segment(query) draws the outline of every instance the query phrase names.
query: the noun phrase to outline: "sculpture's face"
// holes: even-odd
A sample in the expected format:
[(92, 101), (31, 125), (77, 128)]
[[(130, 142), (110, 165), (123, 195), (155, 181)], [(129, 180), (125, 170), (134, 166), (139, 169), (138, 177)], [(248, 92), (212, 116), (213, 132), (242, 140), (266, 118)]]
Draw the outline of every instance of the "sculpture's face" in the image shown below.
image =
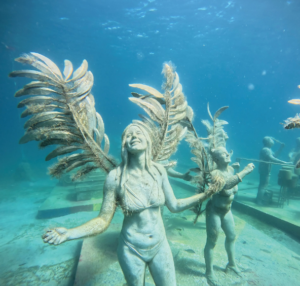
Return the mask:
[(147, 146), (147, 142), (146, 138), (143, 133), (138, 127), (134, 126), (133, 126), (129, 128), (126, 133), (125, 144), (126, 149), (131, 153), (135, 153), (137, 152), (146, 150)]
[(230, 154), (229, 154), (225, 148), (221, 147), (220, 149), (219, 147), (215, 156), (215, 160), (217, 164), (227, 164), (231, 162)]

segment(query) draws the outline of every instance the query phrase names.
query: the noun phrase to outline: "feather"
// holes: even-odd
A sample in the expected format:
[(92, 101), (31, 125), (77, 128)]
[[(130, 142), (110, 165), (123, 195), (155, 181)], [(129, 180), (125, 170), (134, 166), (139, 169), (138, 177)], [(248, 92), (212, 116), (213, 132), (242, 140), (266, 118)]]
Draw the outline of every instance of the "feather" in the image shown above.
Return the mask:
[(76, 134), (67, 131), (57, 130), (52, 130), (49, 128), (39, 128), (41, 129), (37, 129), (26, 132), (24, 136), (20, 139), (19, 144), (24, 144), (30, 141), (39, 141), (47, 139), (57, 139), (64, 140), (70, 142), (74, 142), (82, 144), (83, 142), (82, 138), (80, 137), (78, 133)]
[(189, 106), (187, 106), (186, 113), (187, 117), (191, 123), (192, 122), (193, 122), (194, 117), (194, 113), (192, 108)]
[(79, 180), (84, 178), (87, 174), (97, 169), (98, 169), (98, 167), (94, 165), (88, 165), (78, 171), (77, 172), (74, 176), (73, 174), (72, 181), (74, 181)]
[(150, 103), (144, 100), (136, 98), (129, 98), (129, 100), (135, 103), (139, 106), (143, 108), (146, 113), (151, 117), (151, 119), (159, 123), (160, 123), (164, 120), (163, 119), (164, 114), (162, 114), (161, 115), (160, 110), (156, 109), (156, 107)]
[(14, 96), (17, 97), (19, 97), (25, 95), (40, 95), (40, 96), (44, 95), (48, 95), (52, 93), (56, 93), (56, 91), (48, 88), (44, 88), (42, 87), (40, 88), (33, 88), (21, 89), (16, 92)]
[[(116, 167), (117, 165), (113, 158), (108, 155), (109, 147), (109, 139), (104, 133), (104, 124), (102, 119), (95, 109), (95, 101), (91, 91), (94, 80), (93, 74), (88, 70), (88, 64), (85, 59), (79, 68), (73, 73), (73, 66), (71, 62), (66, 59), (63, 75), (55, 63), (44, 56), (36, 53), (32, 53), (23, 55), (16, 60), (22, 63), (28, 64), (40, 70), (28, 70), (14, 71), (10, 73), (9, 77), (27, 77), (37, 80), (26, 85), (16, 93), (16, 97), (27, 95), (31, 96), (19, 102), (18, 107), (28, 107), (22, 114), (21, 117), (33, 115), (24, 125), (26, 131), (24, 135), (20, 140), (20, 145), (35, 140), (40, 142), (39, 146), (42, 148), (52, 145), (60, 145), (46, 157), (47, 161), (56, 157), (64, 155), (66, 156), (50, 169), (50, 175), (57, 177), (76, 168), (80, 168), (76, 174), (75, 178), (80, 178), (92, 170), (99, 168), (107, 172)], [(101, 142), (104, 137), (105, 139), (104, 149), (101, 148)]]
[(91, 159), (83, 160), (82, 158), (81, 160), (76, 162), (72, 164), (67, 168), (66, 167), (66, 172), (69, 172), (76, 168), (80, 167), (88, 163), (93, 162), (93, 160)]
[(42, 111), (52, 111), (57, 108), (61, 108), (61, 106), (57, 105), (36, 104), (32, 104), (27, 106), (27, 109), (26, 109), (22, 112), (21, 117), (22, 118), (38, 113), (40, 113)]
[(64, 79), (65, 81), (69, 79), (71, 76), (73, 72), (73, 66), (71, 62), (69, 60), (65, 60), (64, 63), (65, 65), (63, 73), (64, 75)]
[(48, 58), (42, 55), (37, 53), (31, 52), (32, 55), (36, 57), (45, 62), (45, 63), (53, 72), (54, 73), (61, 79), (63, 79), (61, 72), (55, 63), (53, 62)]
[(104, 125), (101, 115), (98, 113), (96, 113), (97, 123), (97, 129), (99, 136), (98, 136), (96, 141), (99, 146), (101, 146), (101, 143), (103, 139), (105, 131)]
[(140, 84), (129, 84), (130, 87), (138, 88), (144, 90), (149, 93), (155, 97), (159, 98), (163, 98), (164, 96), (158, 91), (156, 89), (146, 85)]
[(33, 81), (29, 83), (25, 85), (24, 85), (23, 89), (31, 88), (44, 87), (50, 87), (48, 86), (54, 87), (58, 89), (61, 87), (59, 87), (54, 84), (49, 82)]
[(32, 70), (20, 70), (18, 71), (14, 71), (9, 74), (9, 77), (25, 77), (33, 79), (40, 81), (50, 82), (51, 84), (55, 84), (55, 81), (49, 76), (48, 75), (38, 71)]
[(177, 72), (175, 72), (175, 78), (173, 84), (173, 89), (170, 91), (172, 92), (176, 89), (179, 83), (179, 74), (178, 76)]
[(76, 151), (81, 147), (78, 146), (62, 146), (57, 148), (47, 155), (46, 159), (44, 160), (48, 161), (58, 156), (64, 155)]
[(110, 142), (108, 137), (105, 133), (104, 136), (104, 143), (105, 141), (104, 148), (104, 153), (107, 154), (108, 154), (110, 147)]
[(211, 114), (209, 106), (209, 103), (207, 103), (207, 109), (209, 116), (213, 122), (213, 120), (214, 120)]
[(47, 96), (36, 96), (34, 97), (30, 97), (23, 100), (18, 103), (17, 107), (20, 108), (24, 107), (28, 105), (35, 104), (49, 104), (53, 102), (58, 102), (65, 103), (65, 101), (59, 100), (59, 99)]
[(187, 133), (187, 127), (185, 127), (181, 132), (179, 136), (179, 141), (183, 140), (185, 137)]
[(222, 112), (226, 110), (229, 106), (225, 106), (223, 107), (222, 107), (218, 110), (216, 112), (214, 116), (213, 120), (215, 120), (220, 116)]
[(81, 65), (73, 74), (72, 82), (73, 81), (77, 80), (83, 77), (86, 73), (88, 68), (88, 64), (86, 60), (83, 60), (83, 61)]

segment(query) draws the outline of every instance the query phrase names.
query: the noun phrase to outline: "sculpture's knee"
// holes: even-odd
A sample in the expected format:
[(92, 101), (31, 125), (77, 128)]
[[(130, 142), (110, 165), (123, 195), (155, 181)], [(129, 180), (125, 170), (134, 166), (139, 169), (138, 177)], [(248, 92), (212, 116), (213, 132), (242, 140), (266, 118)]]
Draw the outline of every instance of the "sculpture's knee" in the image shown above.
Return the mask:
[(226, 240), (229, 242), (234, 242), (236, 239), (236, 234), (230, 234), (226, 236)]
[(210, 248), (214, 248), (216, 245), (218, 237), (218, 232), (214, 230), (212, 232), (211, 230), (207, 237), (207, 240), (206, 245)]

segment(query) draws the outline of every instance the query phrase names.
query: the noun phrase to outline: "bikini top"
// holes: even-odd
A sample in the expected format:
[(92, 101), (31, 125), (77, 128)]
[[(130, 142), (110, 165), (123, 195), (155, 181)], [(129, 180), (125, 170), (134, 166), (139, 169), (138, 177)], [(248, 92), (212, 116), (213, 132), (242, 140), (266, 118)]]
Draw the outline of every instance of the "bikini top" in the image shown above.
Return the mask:
[[(124, 213), (139, 212), (149, 208), (153, 208), (161, 206), (165, 204), (165, 197), (162, 189), (158, 184), (157, 180), (152, 179), (150, 183), (146, 184), (135, 182), (132, 185), (128, 180), (124, 185), (124, 189), (119, 186), (119, 190), (118, 192), (119, 196), (118, 200), (121, 207)], [(137, 188), (144, 189), (142, 192), (136, 192)], [(119, 166), (117, 174), (121, 171)], [(159, 170), (156, 171), (160, 174)]]

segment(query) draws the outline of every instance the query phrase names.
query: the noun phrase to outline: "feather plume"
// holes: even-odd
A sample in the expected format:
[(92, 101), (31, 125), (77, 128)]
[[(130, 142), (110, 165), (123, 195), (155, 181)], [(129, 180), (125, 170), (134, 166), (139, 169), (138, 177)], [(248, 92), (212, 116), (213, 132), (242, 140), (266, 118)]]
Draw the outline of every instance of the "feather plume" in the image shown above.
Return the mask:
[(93, 75), (88, 69), (88, 64), (85, 59), (80, 67), (73, 73), (73, 65), (69, 60), (65, 60), (65, 65), (63, 73), (59, 69), (56, 64), (46, 57), (37, 53), (25, 54), (15, 60), (18, 62), (30, 65), (38, 70), (26, 70), (14, 71), (8, 76), (13, 77), (27, 77), (36, 80), (24, 86), (23, 88), (16, 92), (15, 97), (30, 96), (18, 103), (18, 108), (27, 107), (20, 117), (33, 116), (23, 125), (26, 130), (24, 135), (20, 140), (20, 145), (33, 140), (40, 141), (40, 147), (45, 147), (51, 145), (60, 145), (46, 157), (46, 161), (63, 155), (67, 155), (60, 159), (54, 166), (50, 168), (50, 174), (55, 177), (59, 177), (64, 173), (79, 168), (73, 179), (78, 179), (92, 171), (99, 168), (107, 172), (116, 167), (116, 163), (112, 157), (108, 155), (109, 147), (109, 140), (107, 136), (104, 132), (104, 124), (100, 114), (96, 113), (94, 98), (91, 92), (94, 80)]
[(176, 152), (179, 141), (186, 135), (186, 129), (183, 128), (190, 126), (190, 124), (185, 122), (191, 122), (193, 115), (193, 111), (188, 105), (182, 90), (182, 86), (179, 81), (179, 76), (175, 71), (173, 65), (169, 63), (164, 64), (163, 73), (165, 78), (165, 82), (163, 86), (163, 94), (151, 87), (140, 84), (130, 84), (130, 86), (144, 90), (150, 94), (144, 95), (136, 93), (132, 93), (133, 97), (128, 98), (134, 103), (141, 107), (147, 113), (149, 117), (141, 116), (143, 123), (147, 125), (154, 143), (152, 153), (154, 161), (158, 161), (167, 160), (172, 154)]
[(226, 141), (228, 138), (227, 133), (224, 131), (223, 126), (229, 123), (223, 120), (219, 120), (218, 118), (222, 113), (224, 111), (229, 107), (227, 106), (223, 107), (218, 110), (217, 111), (213, 117), (212, 116), (209, 107), (209, 103), (207, 106), (208, 113), (210, 117), (212, 120), (212, 124), (207, 120), (202, 120), (202, 125), (203, 123), (206, 127), (208, 133), (208, 137), (206, 139), (209, 143), (209, 149), (211, 150), (215, 148), (221, 147), (225, 147), (226, 145)]
[[(196, 132), (189, 131), (186, 137), (186, 140), (189, 144), (191, 148), (191, 152), (195, 156), (191, 158), (198, 166), (197, 172), (193, 179), (194, 182), (197, 186), (197, 191), (202, 194), (208, 188), (219, 188), (220, 183), (217, 178), (212, 178), (211, 173), (214, 169), (215, 165), (212, 158), (211, 151), (212, 149), (220, 147), (225, 147), (228, 137), (226, 133), (223, 128), (224, 125), (229, 124), (225, 121), (217, 118), (229, 107), (226, 106), (221, 108), (212, 116), (208, 103), (207, 108), (208, 114), (213, 123), (208, 120), (202, 120), (203, 125), (206, 127), (208, 135), (207, 138), (199, 138)], [(194, 223), (196, 223), (198, 218), (203, 212), (202, 207), (202, 203), (196, 205), (194, 209), (196, 216)]]

